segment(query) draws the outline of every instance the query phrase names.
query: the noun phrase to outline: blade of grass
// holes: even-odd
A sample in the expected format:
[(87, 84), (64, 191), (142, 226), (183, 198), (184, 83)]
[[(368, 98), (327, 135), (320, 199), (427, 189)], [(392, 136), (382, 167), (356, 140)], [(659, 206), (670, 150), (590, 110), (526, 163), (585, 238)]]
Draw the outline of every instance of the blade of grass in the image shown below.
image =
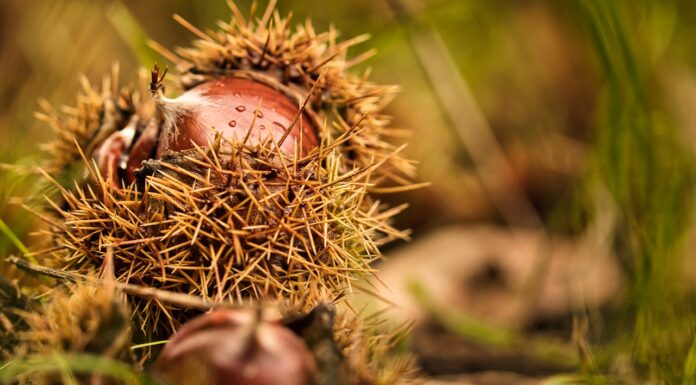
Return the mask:
[(684, 368), (684, 372), (682, 381), (682, 385), (690, 385), (696, 383), (696, 337), (695, 337), (689, 350), (685, 361)]
[(604, 76), (605, 90), (599, 106), (597, 139), (594, 147), (592, 171), (587, 183), (599, 183), (607, 187), (618, 210), (616, 236), (614, 242), (616, 254), (621, 257), (629, 276), (629, 285), (622, 320), (618, 322), (612, 338), (617, 353), (629, 353), (637, 370), (648, 377), (668, 383), (681, 383), (688, 364), (686, 355), (694, 335), (693, 305), (681, 279), (683, 259), (680, 249), (692, 222), (695, 176), (692, 157), (681, 144), (676, 129), (654, 118), (661, 113), (656, 95), (647, 86), (655, 75), (649, 61), (650, 55), (644, 52), (638, 23), (631, 23), (636, 14), (640, 14), (644, 5), (624, 1), (576, 0), (579, 19), (588, 32)]
[(35, 264), (38, 263), (35, 258), (31, 255), (28, 249), (22, 242), (14, 233), (6, 223), (5, 221), (0, 218), (0, 230), (15, 246), (28, 260)]
[(141, 65), (147, 68), (151, 68), (154, 63), (163, 61), (148, 44), (149, 39), (146, 33), (140, 24), (131, 13), (123, 2), (117, 0), (112, 2), (106, 14), (107, 18), (111, 24), (131, 50)]
[(425, 287), (418, 281), (412, 280), (409, 285), (409, 291), (421, 306), (422, 306), (444, 326), (448, 329), (458, 334), (484, 344), (497, 347), (508, 348), (514, 346), (519, 340), (519, 335), (510, 330), (479, 321), (465, 314), (445, 311), (435, 303)]
[(169, 342), (169, 340), (160, 340), (158, 341), (153, 341), (151, 342), (134, 345), (132, 345), (129, 349), (134, 350), (156, 346), (165, 344)]
[(0, 382), (4, 384), (14, 383), (19, 376), (35, 373), (60, 373), (68, 370), (70, 377), (74, 374), (95, 374), (105, 376), (128, 384), (139, 385), (153, 385), (157, 383), (144, 373), (140, 373), (125, 363), (105, 357), (86, 354), (55, 354), (53, 355), (34, 355), (14, 360), (5, 365), (0, 373)]
[(480, 320), (458, 311), (444, 308), (436, 303), (425, 287), (418, 280), (411, 280), (409, 284), (409, 290), (418, 303), (443, 326), (452, 332), (476, 342), (492, 347), (511, 350), (518, 349), (524, 349), (531, 356), (537, 359), (561, 365), (574, 367), (578, 365), (577, 353), (573, 347), (550, 339), (535, 337), (527, 337), (514, 330), (499, 326)]

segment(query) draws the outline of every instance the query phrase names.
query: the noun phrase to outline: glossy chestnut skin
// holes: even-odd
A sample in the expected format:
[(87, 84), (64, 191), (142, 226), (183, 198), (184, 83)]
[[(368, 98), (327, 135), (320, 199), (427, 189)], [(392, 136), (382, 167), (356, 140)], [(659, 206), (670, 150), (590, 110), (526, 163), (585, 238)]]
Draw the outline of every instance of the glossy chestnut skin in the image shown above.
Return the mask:
[(303, 341), (289, 329), (277, 322), (258, 319), (254, 312), (241, 310), (221, 309), (201, 316), (185, 324), (164, 348), (156, 363), (156, 372), (168, 385), (200, 384), (223, 385), (308, 385), (313, 383), (316, 371), (316, 366), (313, 356)]
[[(299, 116), (299, 106), (280, 91), (268, 85), (252, 80), (240, 78), (220, 78), (203, 83), (187, 91), (178, 98), (173, 100), (174, 107), (180, 110), (174, 120), (174, 135), (167, 133), (161, 134), (157, 152), (157, 159), (161, 157), (165, 151), (179, 151), (192, 148), (194, 143), (201, 146), (206, 146), (214, 141), (216, 131), (220, 132), (224, 138), (242, 141), (247, 137), (246, 144), (253, 146), (271, 138), (280, 145), (280, 149), (287, 154), (292, 155), (297, 151), (300, 156), (305, 155), (318, 145), (317, 130), (304, 113)], [(289, 135), (284, 133), (292, 126)]]

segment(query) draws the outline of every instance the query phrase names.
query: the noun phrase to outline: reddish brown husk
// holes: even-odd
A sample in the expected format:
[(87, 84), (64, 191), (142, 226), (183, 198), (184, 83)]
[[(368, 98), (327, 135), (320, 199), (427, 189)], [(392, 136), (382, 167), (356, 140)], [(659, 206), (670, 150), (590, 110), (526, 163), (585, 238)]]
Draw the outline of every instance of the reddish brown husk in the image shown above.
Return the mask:
[(303, 341), (291, 331), (278, 322), (265, 319), (255, 312), (239, 310), (225, 309), (206, 314), (186, 323), (165, 347), (156, 364), (156, 372), (170, 385), (188, 384), (245, 385), (308, 385), (312, 383), (316, 370), (314, 359)]

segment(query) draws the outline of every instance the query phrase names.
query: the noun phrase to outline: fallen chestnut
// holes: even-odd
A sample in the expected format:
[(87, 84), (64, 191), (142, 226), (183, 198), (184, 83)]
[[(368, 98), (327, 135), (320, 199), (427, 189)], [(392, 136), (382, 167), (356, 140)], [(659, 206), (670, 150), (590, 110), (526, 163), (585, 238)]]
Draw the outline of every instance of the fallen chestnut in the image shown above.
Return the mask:
[(156, 373), (169, 385), (202, 384), (221, 385), (304, 385), (313, 384), (316, 373), (316, 365), (312, 355), (303, 341), (289, 329), (277, 321), (264, 316), (259, 312), (242, 310), (224, 309), (205, 314), (183, 325), (179, 331), (165, 347), (156, 363)]
[(305, 113), (301, 113), (296, 103), (286, 95), (269, 85), (253, 80), (230, 77), (205, 82), (187, 91), (176, 99), (160, 99), (160, 109), (164, 111), (164, 125), (157, 150), (157, 158), (161, 157), (165, 151), (179, 151), (192, 148), (194, 143), (201, 146), (206, 146), (214, 141), (215, 133), (219, 132), (226, 138), (242, 142), (245, 138), (248, 145), (257, 145), (269, 139), (274, 140), (282, 151), (291, 154), (297, 151), (300, 156), (305, 155), (319, 143), (316, 130)]
[[(250, 146), (256, 146), (273, 141), (279, 150), (291, 156), (304, 156), (317, 146), (319, 141), (316, 124), (307, 112), (300, 111), (299, 100), (293, 100), (289, 91), (283, 92), (284, 86), (274, 83), (266, 84), (260, 81), (236, 77), (228, 77), (206, 81), (186, 91), (178, 97), (172, 99), (164, 97), (159, 89), (154, 90), (158, 114), (147, 122), (141, 122), (143, 130), (136, 135), (136, 119), (122, 130), (113, 132), (95, 151), (93, 155), (102, 174), (115, 188), (119, 188), (123, 182), (127, 185), (135, 180), (134, 171), (142, 166), (142, 162), (147, 159), (161, 159), (165, 153), (190, 149), (197, 145), (204, 147), (215, 141), (216, 135), (220, 134), (229, 142), (243, 143)], [(158, 77), (159, 69), (155, 67), (152, 78)]]

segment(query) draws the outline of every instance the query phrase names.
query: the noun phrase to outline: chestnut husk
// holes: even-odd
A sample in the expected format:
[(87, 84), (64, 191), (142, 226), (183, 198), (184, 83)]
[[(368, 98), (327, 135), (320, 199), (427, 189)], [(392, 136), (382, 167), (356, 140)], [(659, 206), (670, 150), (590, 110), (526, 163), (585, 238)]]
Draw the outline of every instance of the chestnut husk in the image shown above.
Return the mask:
[[(67, 118), (50, 109), (44, 117), (58, 135), (48, 148), (56, 159), (50, 162), (50, 177), (64, 171), (66, 163), (84, 160), (81, 180), (60, 187), (61, 198), (50, 197), (52, 211), (58, 218), (50, 230), (56, 247), (45, 253), (63, 269), (86, 273), (102, 265), (108, 246), (113, 247), (115, 280), (122, 282), (199, 296), (214, 303), (252, 299), (283, 299), (307, 311), (323, 300), (333, 301), (343, 297), (355, 276), (371, 272), (371, 262), (379, 258), (379, 245), (408, 235), (392, 227), (389, 222), (402, 208), (387, 209), (369, 194), (375, 184), (407, 184), (414, 165), (398, 156), (400, 149), (389, 140), (399, 134), (388, 127), (390, 118), (382, 113), (396, 88), (372, 84), (365, 76), (345, 71), (361, 60), (347, 58), (348, 48), (364, 40), (360, 37), (337, 43), (334, 33), (316, 33), (308, 23), (291, 30), (285, 20), (274, 14), (272, 2), (261, 19), (229, 23), (193, 48), (178, 50), (177, 76), (171, 84), (182, 92), (178, 98), (165, 97), (160, 74), (155, 69), (149, 89), (119, 90), (116, 73), (104, 81), (101, 92), (88, 86)], [(129, 296), (134, 318), (147, 339), (164, 338), (194, 316), (198, 311), (154, 300)], [(138, 352), (149, 356), (149, 348)], [(136, 131), (120, 133), (128, 127)]]

